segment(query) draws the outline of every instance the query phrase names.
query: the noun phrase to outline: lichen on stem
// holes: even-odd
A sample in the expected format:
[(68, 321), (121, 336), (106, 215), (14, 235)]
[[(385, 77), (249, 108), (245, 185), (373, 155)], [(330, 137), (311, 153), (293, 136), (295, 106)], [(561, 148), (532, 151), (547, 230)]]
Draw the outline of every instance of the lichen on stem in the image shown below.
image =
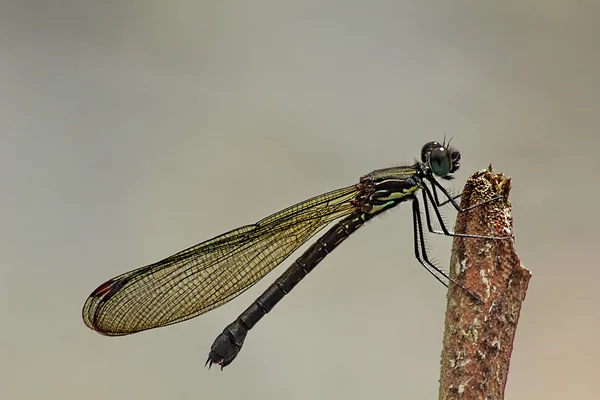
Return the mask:
[(501, 198), (458, 214), (455, 233), (501, 237), (506, 239), (454, 238), (450, 267), (450, 276), (482, 301), (477, 301), (455, 285), (449, 286), (441, 366), (440, 399), (448, 400), (453, 399), (503, 399), (515, 334), (522, 304), (524, 300), (531, 273), (521, 265), (515, 250), (512, 226), (511, 204), (508, 198), (511, 187), (511, 178), (501, 174), (493, 173), (491, 165), (486, 169), (475, 173), (468, 180), (462, 195), (461, 206), (464, 209), (499, 195)]

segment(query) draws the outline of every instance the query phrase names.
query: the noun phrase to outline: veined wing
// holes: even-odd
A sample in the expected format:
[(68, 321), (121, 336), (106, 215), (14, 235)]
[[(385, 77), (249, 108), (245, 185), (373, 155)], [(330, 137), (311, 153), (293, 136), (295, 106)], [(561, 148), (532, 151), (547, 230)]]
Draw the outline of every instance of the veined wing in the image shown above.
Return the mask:
[(224, 304), (243, 292), (277, 266), (301, 245), (332, 221), (351, 213), (354, 209), (350, 202), (358, 192), (357, 186), (350, 186), (314, 197), (278, 212), (254, 224), (241, 227), (189, 248), (156, 263), (120, 275), (99, 286), (86, 300), (82, 313), (84, 322), (88, 327), (106, 335), (123, 335), (171, 324), (192, 318)]

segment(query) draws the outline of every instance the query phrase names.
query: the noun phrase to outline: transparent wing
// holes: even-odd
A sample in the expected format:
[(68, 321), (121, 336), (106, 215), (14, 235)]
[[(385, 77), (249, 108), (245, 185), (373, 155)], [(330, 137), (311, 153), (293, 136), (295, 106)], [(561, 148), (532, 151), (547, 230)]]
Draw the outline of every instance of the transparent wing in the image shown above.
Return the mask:
[(120, 275), (99, 286), (88, 298), (84, 305), (82, 313), (85, 325), (105, 335), (123, 335), (171, 324), (192, 318), (224, 304), (243, 292), (277, 266), (301, 245), (332, 221), (350, 213), (355, 209), (349, 202), (359, 193), (355, 185), (312, 198), (276, 213), (254, 224), (241, 227), (194, 246), (156, 263)]

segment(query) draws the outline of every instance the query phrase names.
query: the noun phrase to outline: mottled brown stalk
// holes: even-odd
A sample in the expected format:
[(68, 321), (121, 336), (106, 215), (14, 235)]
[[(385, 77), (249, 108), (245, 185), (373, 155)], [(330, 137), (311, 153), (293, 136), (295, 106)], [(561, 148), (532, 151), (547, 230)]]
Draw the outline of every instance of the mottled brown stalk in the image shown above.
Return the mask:
[[(455, 399), (469, 400), (474, 399), (503, 399), (509, 368), (514, 339), (521, 308), (531, 275), (520, 263), (512, 238), (502, 240), (463, 238), (454, 238), (449, 274), (482, 301), (477, 301), (455, 285), (450, 285), (446, 315), (439, 398), (444, 400)], [(455, 229), (456, 233), (503, 237), (512, 234), (512, 220), (511, 207), (508, 197), (511, 186), (511, 179), (505, 175), (493, 173), (491, 165), (486, 170), (478, 171), (469, 178), (462, 195), (461, 206), (465, 208), (499, 195), (503, 196), (503, 200), (496, 200), (459, 214)]]

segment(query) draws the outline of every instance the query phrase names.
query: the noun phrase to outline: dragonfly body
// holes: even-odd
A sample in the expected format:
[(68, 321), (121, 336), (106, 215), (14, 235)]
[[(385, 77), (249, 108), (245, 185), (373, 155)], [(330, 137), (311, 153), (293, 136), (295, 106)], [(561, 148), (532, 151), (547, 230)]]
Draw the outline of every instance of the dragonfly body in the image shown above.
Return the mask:
[(336, 223), (312, 245), (271, 285), (233, 322), (225, 328), (212, 345), (207, 363), (215, 363), (223, 367), (231, 363), (240, 351), (247, 333), (265, 315), (333, 250), (366, 222), (375, 216), (411, 198), (412, 194), (419, 188), (418, 180), (409, 178), (416, 175), (416, 170), (410, 166), (376, 171), (360, 179), (360, 183), (356, 185), (357, 196), (350, 201), (355, 210), (349, 215)]
[(211, 349), (207, 363), (225, 366), (232, 362), (240, 350), (248, 331), (332, 251), (355, 231), (372, 218), (406, 201), (412, 201), (415, 254), (418, 261), (441, 282), (452, 281), (447, 275), (428, 260), (423, 238), (423, 226), (417, 192), (422, 189), (428, 230), (434, 232), (430, 225), (429, 201), (445, 234), (453, 236), (445, 227), (439, 211), (438, 189), (459, 212), (461, 208), (435, 178), (450, 179), (460, 164), (460, 153), (437, 142), (428, 142), (421, 150), (421, 160), (410, 166), (402, 166), (376, 170), (362, 177), (357, 184), (317, 196), (278, 212), (254, 224), (241, 227), (199, 244), (158, 262), (118, 276), (104, 283), (91, 293), (84, 305), (82, 315), (86, 325), (102, 334), (112, 336), (124, 335), (171, 324), (192, 318), (226, 303), (250, 287), (283, 261), (302, 244), (333, 221), (338, 221), (309, 248), (231, 324), (217, 337)]

